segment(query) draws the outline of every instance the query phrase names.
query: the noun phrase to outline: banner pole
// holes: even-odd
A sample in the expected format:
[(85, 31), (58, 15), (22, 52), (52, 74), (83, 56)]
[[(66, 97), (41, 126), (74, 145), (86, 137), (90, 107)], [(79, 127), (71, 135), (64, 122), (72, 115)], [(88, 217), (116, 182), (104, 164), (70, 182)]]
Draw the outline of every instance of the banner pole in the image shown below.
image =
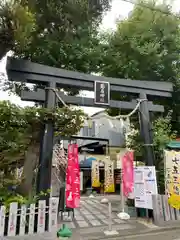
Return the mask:
[(109, 202), (108, 205), (109, 218), (109, 222), (108, 225), (109, 231), (112, 231), (112, 209), (111, 202)]
[(120, 189), (121, 195), (121, 212), (116, 215), (121, 219), (126, 220), (130, 219), (130, 215), (129, 214), (125, 212), (125, 201), (124, 190), (123, 192), (124, 188), (124, 184), (123, 179), (124, 175), (123, 162), (123, 157), (124, 157), (123, 155), (120, 159), (121, 163), (121, 186), (120, 184), (121, 190)]
[(107, 174), (106, 170), (107, 172), (106, 165), (108, 162), (107, 163), (106, 160), (108, 161), (110, 160), (110, 158), (109, 156), (108, 158), (106, 154), (106, 159), (105, 159), (104, 164), (104, 187), (103, 198), (101, 199), (101, 203), (104, 203), (102, 204), (110, 202), (109, 201), (107, 197), (106, 199), (106, 183)]
[(120, 234), (117, 232), (118, 231), (112, 229), (112, 206), (111, 202), (108, 202), (108, 216), (109, 214), (108, 219), (108, 230), (105, 230), (104, 233), (106, 236), (111, 236)]
[[(121, 212), (124, 212), (124, 203), (125, 203), (124, 199), (123, 186), (123, 169), (121, 166), (121, 182), (120, 187), (121, 201)], [(122, 162), (122, 159), (121, 160)], [(121, 165), (122, 167), (122, 164)]]

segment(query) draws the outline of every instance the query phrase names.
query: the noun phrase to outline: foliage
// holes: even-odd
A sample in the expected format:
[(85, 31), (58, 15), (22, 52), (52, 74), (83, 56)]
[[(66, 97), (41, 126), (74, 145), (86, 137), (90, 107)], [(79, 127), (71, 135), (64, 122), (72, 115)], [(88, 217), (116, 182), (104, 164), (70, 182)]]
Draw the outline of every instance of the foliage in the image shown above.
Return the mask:
[(165, 118), (161, 117), (156, 120), (153, 125), (154, 140), (153, 140), (155, 151), (156, 156), (161, 157), (161, 154), (166, 145), (171, 141), (171, 140), (176, 139), (176, 132), (174, 131), (172, 131), (172, 123), (171, 125), (172, 112), (169, 112), (169, 113)]
[(63, 108), (51, 109), (31, 107), (22, 108), (11, 103), (7, 101), (1, 101), (0, 104), (0, 166), (1, 176), (0, 189), (8, 188), (9, 185), (18, 185), (21, 179), (15, 179), (14, 175), (16, 168), (23, 165), (25, 159), (25, 155), (29, 148), (36, 145), (40, 140), (40, 133), (43, 128), (44, 124), (50, 121), (54, 124), (55, 132), (63, 136), (70, 136), (76, 134), (80, 129), (82, 127), (84, 114), (81, 110), (71, 110), (68, 108)]
[(153, 11), (148, 8), (137, 5), (130, 14), (128, 18), (118, 23), (117, 30), (109, 39), (103, 71), (104, 74), (114, 77), (128, 78), (132, 79), (156, 81), (169, 81), (174, 82), (177, 77), (177, 72), (179, 69), (177, 62), (179, 59), (179, 54), (180, 44), (179, 39), (180, 35), (179, 28), (179, 19), (173, 15), (169, 6), (164, 5), (158, 5), (153, 1), (148, 1), (147, 5), (151, 7), (160, 9), (169, 12), (169, 15), (165, 15), (159, 11)]
[[(152, 127), (154, 138), (153, 142), (154, 146), (155, 162), (156, 168), (159, 172), (158, 177), (161, 192), (164, 184), (163, 177), (164, 170), (163, 165), (163, 153), (162, 151), (168, 141), (174, 137), (174, 129), (179, 131), (178, 120), (179, 113), (178, 111), (180, 102), (179, 95), (180, 87), (179, 82), (180, 66), (179, 64), (180, 40), (179, 18), (173, 14), (171, 7), (164, 3), (160, 4), (155, 1), (147, 1), (139, 0), (146, 6), (136, 5), (127, 18), (117, 23), (117, 29), (114, 33), (106, 34), (106, 41), (103, 42), (104, 57), (101, 66), (102, 72), (105, 76), (120, 78), (153, 81), (161, 81), (172, 82), (174, 86), (173, 98), (169, 100), (161, 100), (158, 98), (153, 98), (153, 101), (165, 105), (166, 112), (173, 110), (170, 118), (169, 114), (166, 118), (162, 117), (153, 122)], [(134, 129), (128, 136), (128, 146), (135, 150), (135, 156), (137, 159), (142, 158), (142, 140), (138, 130), (133, 119)], [(131, 100), (135, 96), (112, 93), (112, 98), (120, 100)], [(114, 115), (119, 114), (119, 109), (114, 110), (110, 109), (109, 114)], [(157, 11), (153, 11), (152, 9), (157, 9)], [(167, 12), (167, 14), (163, 14), (162, 12)]]
[(134, 154), (136, 161), (138, 157), (142, 157), (142, 146), (143, 142), (140, 135), (139, 129), (136, 129), (134, 125), (132, 123), (130, 129), (132, 130), (126, 134), (126, 147), (130, 149), (133, 149), (134, 150)]
[(33, 13), (29, 10), (28, 6), (23, 6), (20, 2), (19, 0), (13, 0), (9, 1), (1, 1), (0, 6), (0, 40), (1, 44), (0, 49), (0, 59), (5, 56), (6, 53), (10, 50), (12, 50), (14, 46), (18, 43), (19, 46), (24, 47), (25, 47), (27, 43), (31, 38), (32, 34), (36, 27), (35, 22), (35, 17)]
[[(2, 33), (2, 38), (8, 34), (13, 33), (8, 37), (12, 40), (4, 41), (4, 50), (0, 56), (0, 59), (9, 50), (13, 51), (15, 57), (29, 59), (35, 62), (55, 67), (78, 71), (88, 73), (97, 72), (99, 68), (99, 62), (101, 58), (100, 40), (98, 37), (98, 27), (101, 22), (103, 14), (109, 9), (111, 0), (103, 0), (99, 1), (89, 0), (53, 0), (49, 1), (29, 0), (19, 0), (16, 4), (15, 0), (10, 4), (5, 5), (3, 9), (6, 8), (10, 16), (11, 22), (12, 24), (4, 29)], [(15, 90), (16, 93), (18, 89), (22, 84), (13, 84), (9, 82), (6, 82), (6, 89)], [(0, 19), (6, 19), (8, 18), (3, 11), (0, 15)], [(78, 92), (76, 89), (66, 89), (74, 94)]]
[[(11, 49), (16, 58), (29, 59), (38, 63), (46, 64), (52, 66), (89, 73), (93, 71), (97, 71), (99, 65), (98, 63), (100, 54), (97, 30), (102, 18), (104, 12), (109, 9), (109, 4), (111, 0), (94, 1), (84, 0), (56, 0), (46, 1), (32, 0), (28, 1), (24, 0), (14, 0), (1, 4), (0, 19), (0, 39), (2, 44), (0, 48), (0, 59)], [(3, 176), (7, 178), (14, 174), (14, 168), (24, 162), (26, 153), (39, 143), (40, 132), (45, 122), (51, 121), (55, 124), (56, 133), (68, 136), (76, 133), (80, 128), (83, 121), (83, 113), (79, 110), (71, 110), (64, 108), (53, 110), (49, 110), (42, 108), (27, 108), (23, 109), (7, 102), (0, 102), (0, 109), (1, 110), (0, 117), (0, 169), (5, 169)], [(28, 89), (26, 85), (17, 83), (13, 84), (3, 80), (2, 83), (6, 82), (6, 88), (15, 88), (16, 92), (22, 88)], [(77, 93), (75, 89), (72, 94)]]
[[(96, 60), (98, 56), (98, 52), (96, 52), (96, 47), (98, 44), (97, 33), (97, 29), (102, 18), (104, 12), (108, 10), (110, 6), (109, 4), (110, 0), (95, 1), (83, 0), (79, 0), (75, 1), (71, 0), (65, 0), (61, 1), (57, 0), (47, 1), (29, 0), (31, 1), (19, 1), (18, 5), (13, 2), (11, 5), (6, 5), (6, 8), (11, 14), (12, 23), (16, 26), (13, 28), (16, 34), (16, 43), (10, 48), (15, 52), (15, 56), (21, 58), (27, 58), (39, 63), (46, 64), (52, 66), (74, 70), (78, 70), (82, 72), (89, 72), (96, 67)], [(23, 17), (25, 14), (24, 18), (28, 18), (29, 15), (31, 19), (25, 19), (24, 22), (28, 29), (33, 30), (30, 38), (28, 32), (18, 30), (23, 28), (20, 21)], [(22, 44), (22, 39), (27, 39), (26, 45)], [(33, 22), (29, 20), (35, 20), (35, 25), (29, 25)], [(18, 20), (19, 26), (16, 23), (16, 17)], [(18, 19), (17, 15), (23, 16), (19, 19)], [(2, 11), (2, 18), (4, 17)], [(12, 14), (12, 8), (14, 9)], [(20, 37), (23, 33), (23, 37)]]
[(16, 155), (18, 159), (23, 158), (24, 151), (26, 150), (28, 146), (35, 142), (39, 142), (39, 135), (42, 128), (45, 123), (52, 121), (55, 126), (55, 130), (61, 135), (70, 136), (75, 134), (79, 131), (82, 126), (84, 113), (80, 110), (71, 110), (67, 108), (48, 109), (44, 108), (28, 107), (22, 108), (11, 103), (7, 101), (2, 101), (0, 104), (0, 160), (0, 168), (6, 163), (8, 167), (10, 163), (10, 158), (12, 162), (17, 162)]
[(98, 61), (100, 54), (100, 49), (98, 48), (99, 42), (97, 29), (101, 20), (103, 14), (109, 7), (110, 0), (97, 1), (81, 0), (73, 1), (75, 0), (65, 0), (61, 1), (57, 0), (50, 1), (44, 1), (32, 0), (27, 3), (36, 17), (37, 28), (29, 42), (24, 49), (17, 44), (14, 49), (15, 55), (19, 58), (27, 58), (33, 61), (55, 67), (89, 73), (93, 71), (97, 71)]
[(155, 161), (156, 170), (158, 171), (157, 176), (157, 178), (159, 186), (159, 191), (162, 193), (164, 193), (164, 162), (163, 158), (164, 158), (163, 150), (164, 150), (166, 145), (172, 140), (176, 139), (176, 131), (173, 131), (172, 128), (171, 120), (172, 118), (172, 114), (170, 111), (166, 118), (160, 118), (155, 121), (153, 125), (153, 129), (154, 137), (153, 141), (154, 147)]
[(4, 202), (12, 196), (14, 196), (15, 190), (17, 185), (18, 186), (20, 184), (21, 180), (21, 178), (17, 178), (16, 171), (14, 170), (9, 171), (11, 172), (7, 172), (5, 168), (4, 170), (1, 166), (0, 171), (0, 203), (2, 203)]
[[(163, 192), (164, 190), (164, 166), (163, 155), (163, 151), (168, 143), (172, 140), (176, 138), (176, 132), (172, 131), (171, 118), (172, 113), (170, 111), (169, 113), (165, 118), (161, 117), (154, 121), (152, 125), (153, 137), (153, 148), (155, 156), (155, 162), (154, 164), (156, 168), (157, 174), (158, 183), (160, 191)], [(135, 157), (139, 157), (139, 155), (142, 159), (143, 154), (143, 150), (142, 139), (141, 139), (139, 131), (134, 129), (133, 131), (128, 134), (127, 139), (127, 147), (134, 150), (135, 152)]]
[[(173, 13), (170, 6), (166, 5), (165, 3), (159, 4), (155, 1), (144, 1), (144, 3), (147, 7), (136, 5), (127, 18), (117, 23), (117, 30), (113, 33), (106, 35), (106, 41), (103, 47), (104, 52), (104, 56), (101, 67), (103, 74), (111, 77), (152, 81), (162, 81), (171, 82), (175, 85), (173, 97), (170, 101), (161, 101), (166, 106), (166, 110), (170, 110), (173, 109), (173, 120), (178, 121), (178, 110), (180, 102), (178, 94), (180, 89), (179, 84), (179, 79), (180, 67), (179, 62), (180, 54), (179, 56), (180, 48), (180, 31), (179, 26), (180, 18), (177, 18)], [(113, 98), (122, 98), (122, 96), (117, 96), (113, 93)], [(174, 129), (179, 129), (175, 123), (177, 122), (173, 122)], [(160, 11), (166, 11), (169, 14), (164, 14)], [(130, 99), (133, 97), (128, 95), (126, 98)], [(159, 102), (159, 99), (152, 99), (156, 102)], [(152, 8), (158, 9), (154, 12)]]
[(9, 209), (10, 203), (15, 202), (16, 202), (21, 205), (24, 204), (28, 206), (33, 203), (37, 203), (37, 202), (40, 198), (49, 194), (50, 193), (50, 189), (46, 192), (42, 192), (42, 191), (37, 195), (35, 195), (31, 197), (25, 197), (21, 195), (16, 193), (12, 188), (12, 190), (8, 189), (10, 190), (6, 192), (1, 192), (0, 195), (0, 205), (4, 205), (6, 207), (6, 211), (10, 210)]

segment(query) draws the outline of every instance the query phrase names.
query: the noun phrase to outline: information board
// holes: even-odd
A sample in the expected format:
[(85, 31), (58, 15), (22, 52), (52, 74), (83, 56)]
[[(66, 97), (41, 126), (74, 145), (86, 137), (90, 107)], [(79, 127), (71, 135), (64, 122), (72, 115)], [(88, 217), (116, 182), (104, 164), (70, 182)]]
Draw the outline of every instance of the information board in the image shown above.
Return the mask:
[(140, 166), (134, 168), (134, 191), (135, 203), (135, 207), (141, 208), (152, 209), (153, 209), (152, 202), (152, 195), (154, 195), (158, 194), (157, 188), (157, 184), (155, 167), (153, 166)]

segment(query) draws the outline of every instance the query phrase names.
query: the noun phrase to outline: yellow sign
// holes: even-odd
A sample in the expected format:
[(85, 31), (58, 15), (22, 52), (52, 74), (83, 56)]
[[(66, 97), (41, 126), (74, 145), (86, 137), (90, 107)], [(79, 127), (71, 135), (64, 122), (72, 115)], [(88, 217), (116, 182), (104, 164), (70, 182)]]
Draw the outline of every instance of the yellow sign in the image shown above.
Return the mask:
[(115, 191), (114, 180), (114, 169), (113, 162), (109, 160), (106, 162), (105, 163), (105, 187), (104, 191), (108, 193), (111, 193)]
[(91, 177), (92, 181), (92, 187), (100, 187), (99, 172), (99, 162), (97, 161), (92, 161)]
[(169, 205), (174, 208), (180, 210), (180, 196), (178, 195), (173, 194), (173, 195), (170, 196), (168, 200)]
[(180, 209), (180, 152), (172, 151), (165, 151), (165, 187), (166, 193), (169, 197), (168, 202), (170, 206), (176, 209)]
[(180, 152), (172, 151), (165, 151), (165, 185), (166, 193), (168, 196), (175, 195), (180, 195)]

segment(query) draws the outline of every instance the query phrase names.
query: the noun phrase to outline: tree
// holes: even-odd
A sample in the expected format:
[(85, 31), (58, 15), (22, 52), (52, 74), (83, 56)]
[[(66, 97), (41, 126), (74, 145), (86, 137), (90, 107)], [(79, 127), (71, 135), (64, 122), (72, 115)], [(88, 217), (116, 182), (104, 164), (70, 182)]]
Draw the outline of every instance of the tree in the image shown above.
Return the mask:
[(97, 36), (97, 30), (102, 18), (102, 14), (109, 8), (109, 0), (96, 1), (82, 0), (72, 1), (74, 0), (69, 0), (57, 1), (59, 0), (45, 1), (32, 0), (27, 2), (28, 6), (35, 15), (36, 17), (37, 28), (29, 42), (24, 49), (17, 44), (14, 49), (16, 57), (27, 58), (39, 63), (46, 64), (51, 66), (84, 72), (88, 73), (96, 70), (98, 54), (101, 52), (97, 52), (99, 43)]
[[(7, 188), (7, 185), (14, 183), (14, 178), (12, 178), (15, 170), (19, 167), (24, 166), (26, 171), (24, 174), (25, 178), (25, 182), (31, 182), (32, 178), (32, 172), (37, 165), (37, 161), (41, 130), (46, 122), (53, 121), (55, 126), (55, 130), (56, 134), (68, 136), (74, 135), (79, 131), (82, 126), (84, 114), (81, 110), (72, 110), (68, 108), (63, 108), (51, 109), (31, 107), (22, 108), (11, 103), (3, 100), (0, 104), (0, 168), (1, 176), (3, 180), (0, 187), (2, 189)], [(29, 175), (30, 179), (27, 179)]]
[[(167, 110), (173, 109), (173, 119), (178, 122), (178, 115), (177, 110), (179, 107), (180, 101), (178, 94), (180, 89), (179, 84), (179, 79), (180, 67), (179, 63), (180, 39), (180, 31), (179, 26), (180, 18), (173, 14), (170, 6), (163, 4), (158, 4), (151, 0), (147, 1), (139, 1), (144, 3), (144, 6), (140, 5), (135, 5), (134, 8), (127, 18), (121, 21), (117, 24), (117, 30), (112, 34), (108, 35), (107, 40), (103, 47), (105, 53), (101, 68), (104, 75), (113, 77), (139, 80), (162, 81), (173, 82), (175, 91), (174, 90), (173, 98), (168, 101), (163, 101), (167, 108)], [(114, 94), (115, 99), (119, 97)], [(174, 129), (178, 127), (173, 124)], [(128, 95), (128, 99), (132, 97)], [(166, 15), (162, 12), (168, 13)]]
[[(163, 174), (164, 176), (163, 157), (163, 150), (168, 142), (175, 136), (173, 129), (179, 130), (179, 127), (176, 125), (179, 114), (177, 110), (180, 103), (178, 95), (180, 90), (179, 83), (179, 76), (180, 70), (179, 59), (180, 41), (179, 18), (172, 13), (171, 7), (165, 4), (158, 4), (153, 1), (144, 1), (140, 0), (126, 19), (120, 21), (117, 25), (117, 30), (113, 33), (107, 35), (103, 46), (104, 52), (104, 56), (101, 67), (103, 74), (111, 77), (140, 80), (155, 81), (161, 81), (172, 82), (174, 86), (173, 98), (168, 101), (156, 99), (152, 101), (164, 104), (166, 108), (166, 112), (173, 110), (171, 117), (161, 117), (153, 121), (152, 128), (154, 137), (153, 140), (153, 148), (155, 156), (155, 165), (158, 172), (158, 181), (161, 193), (163, 191), (164, 185)], [(135, 150), (135, 158), (142, 161), (143, 150), (141, 137), (139, 133), (139, 126), (135, 126), (133, 119), (134, 130), (129, 134), (128, 147), (129, 147)], [(134, 96), (128, 95), (118, 96), (113, 93), (113, 97), (117, 99), (126, 99), (130, 100)], [(110, 114), (118, 114), (118, 111), (111, 110)], [(176, 122), (172, 122), (173, 118)]]
[(5, 56), (8, 51), (13, 50), (13, 49), (17, 43), (22, 48), (26, 46), (27, 42), (31, 39), (31, 35), (32, 33), (35, 29), (35, 17), (33, 13), (29, 10), (28, 6), (24, 6), (17, 0), (14, 0), (10, 1), (1, 1), (0, 6), (0, 43), (1, 41), (0, 50), (0, 59), (1, 59)]
[[(92, 68), (96, 66), (95, 62), (98, 56), (95, 50), (98, 43), (97, 34), (97, 30), (102, 18), (104, 12), (109, 9), (111, 0), (94, 1), (84, 0), (76, 0), (78, 1), (69, 0), (57, 1), (59, 0), (46, 1), (30, 0), (31, 1), (15, 0), (14, 1), (2, 2), (0, 8), (0, 37), (1, 43), (0, 59), (10, 50), (14, 51), (16, 57), (27, 58), (37, 62), (52, 66), (85, 72), (90, 72)], [(93, 67), (89, 66), (91, 62)]]
[[(109, 9), (111, 0), (93, 1), (95, 0), (60, 0), (44, 1), (32, 0), (28, 1), (24, 0), (19, 0), (18, 5), (14, 3), (10, 5), (5, 5), (2, 10), (7, 9), (8, 15), (3, 12), (1, 13), (0, 18), (7, 22), (11, 22), (10, 26), (5, 27), (2, 33), (2, 38), (8, 35), (11, 40), (5, 41), (2, 50), (5, 49), (0, 56), (1, 57), (9, 50), (13, 51), (15, 57), (29, 59), (33, 61), (55, 67), (78, 71), (88, 73), (97, 72), (99, 68), (99, 62), (101, 57), (100, 44), (98, 36), (98, 27), (101, 22), (103, 14)], [(22, 15), (18, 13), (19, 8), (15, 8), (14, 5), (19, 6), (25, 16), (30, 15), (32, 19), (26, 19), (21, 27), (21, 21), (18, 22), (20, 27), (16, 27), (16, 16)], [(19, 93), (19, 89), (23, 84), (13, 84), (6, 81), (6, 89), (9, 88)], [(27, 26), (28, 31), (24, 30), (24, 25)], [(73, 94), (78, 92), (74, 90)], [(22, 43), (22, 39), (26, 40)]]
[[(2, 4), (0, 15), (0, 22), (1, 38), (5, 39), (0, 58), (10, 50), (12, 50), (15, 57), (18, 58), (29, 59), (38, 63), (46, 64), (51, 66), (64, 68), (74, 70), (78, 70), (82, 72), (89, 72), (96, 71), (98, 64), (96, 64), (100, 55), (98, 51), (99, 40), (97, 37), (97, 30), (103, 14), (109, 7), (110, 0), (95, 1), (83, 0), (60, 0), (44, 1), (32, 0), (28, 1), (24, 0), (15, 0), (10, 3)], [(41, 128), (41, 123), (44, 123), (44, 120), (53, 120), (56, 124), (56, 128), (62, 133), (71, 135), (77, 131), (81, 121), (82, 112), (74, 111), (70, 111), (65, 108), (57, 111), (53, 115), (53, 112), (42, 108), (28, 108), (22, 109), (10, 104), (10, 111), (12, 114), (12, 118), (18, 126), (12, 128), (11, 121), (6, 124), (4, 119), (2, 126), (7, 129), (5, 133), (1, 135), (2, 147), (1, 158), (3, 167), (11, 168), (15, 162), (25, 162), (30, 163), (29, 158), (30, 154), (34, 156), (38, 154), (38, 142), (36, 141), (39, 133), (37, 126)], [(8, 83), (8, 87), (19, 89), (26, 86), (25, 85)], [(4, 109), (2, 116), (6, 116)], [(29, 124), (32, 118), (32, 126)], [(27, 119), (22, 122), (23, 118)], [(17, 115), (16, 120), (14, 115)], [(32, 129), (33, 125), (35, 129)], [(24, 20), (22, 21), (24, 15)]]
[[(175, 139), (176, 137), (176, 132), (172, 130), (171, 120), (172, 116), (172, 112), (169, 112), (167, 116), (165, 117), (160, 117), (157, 119), (152, 123), (153, 139), (153, 149), (155, 157), (155, 162), (154, 164), (156, 168), (157, 173), (157, 177), (159, 189), (161, 193), (164, 193), (164, 163), (163, 158), (164, 160), (164, 154), (163, 152), (166, 146), (170, 141)], [(142, 159), (143, 153), (143, 149), (142, 140), (140, 135), (140, 131), (138, 129), (134, 129), (128, 134), (127, 141), (127, 147), (134, 150), (135, 151), (135, 155), (136, 161), (140, 156), (140, 159)]]
[[(38, 63), (46, 64), (52, 66), (89, 73), (97, 70), (100, 52), (98, 52), (99, 40), (97, 36), (97, 30), (103, 14), (108, 9), (110, 0), (95, 1), (83, 0), (60, 0), (44, 1), (32, 0), (28, 1), (24, 0), (14, 1), (2, 4), (0, 15), (0, 35), (1, 39), (5, 39), (0, 53), (0, 59), (11, 49), (15, 57), (18, 58), (29, 59)], [(54, 114), (52, 110), (40, 108), (27, 108), (23, 109), (9, 103), (1, 103), (2, 110), (1, 115), (3, 121), (1, 125), (6, 131), (0, 135), (2, 144), (0, 150), (1, 168), (6, 169), (6, 173), (15, 166), (24, 163), (25, 165), (24, 169), (32, 170), (35, 163), (31, 159), (36, 159), (38, 154), (39, 140), (39, 132), (45, 121), (49, 120), (53, 121), (61, 134), (71, 135), (76, 133), (83, 122), (81, 118), (82, 114), (81, 111), (70, 111), (65, 108), (57, 110)], [(24, 85), (8, 83), (6, 86), (13, 88), (17, 90), (23, 87), (28, 87)], [(25, 173), (26, 178), (31, 171)], [(32, 173), (28, 181), (31, 182)], [(6, 112), (9, 113), (7, 122), (7, 116)]]
[[(172, 12), (168, 5), (156, 5), (155, 2), (150, 0), (147, 4), (147, 7), (136, 5), (131, 13), (130, 13), (128, 18), (122, 21), (117, 24), (117, 30), (109, 39), (103, 71), (104, 75), (110, 75), (116, 77), (144, 80), (157, 81), (170, 81), (174, 83), (177, 79), (177, 73), (179, 73), (179, 67), (178, 65), (180, 44), (179, 39), (180, 34), (179, 27), (179, 20)], [(148, 8), (148, 6), (155, 9), (154, 11)], [(163, 11), (169, 14), (162, 14)], [(113, 56), (113, 58), (109, 57)]]

